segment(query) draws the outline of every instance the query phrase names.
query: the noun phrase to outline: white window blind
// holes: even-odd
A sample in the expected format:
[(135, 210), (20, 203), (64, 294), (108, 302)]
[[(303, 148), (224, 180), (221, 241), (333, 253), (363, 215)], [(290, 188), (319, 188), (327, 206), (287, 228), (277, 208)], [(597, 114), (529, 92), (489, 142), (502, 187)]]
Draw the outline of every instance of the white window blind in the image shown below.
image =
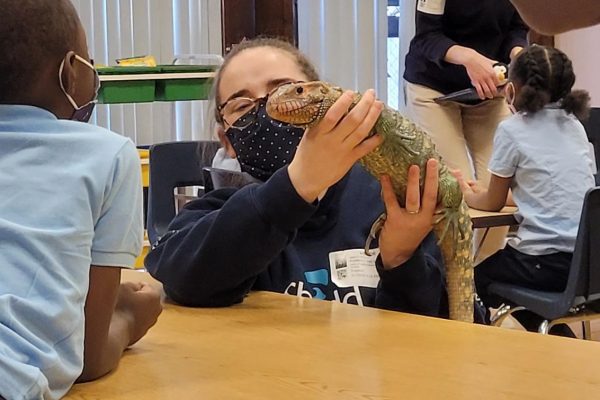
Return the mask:
[[(72, 0), (79, 13), (87, 34), (90, 53), (97, 64), (114, 65), (117, 58), (145, 55), (154, 55), (160, 64), (171, 64), (177, 54), (221, 54), (221, 0)], [(208, 139), (212, 137), (208, 120), (209, 105), (207, 101), (113, 105), (99, 105), (92, 122), (129, 137), (138, 145), (147, 145), (164, 141)]]
[(385, 101), (387, 97), (387, 56), (386, 51), (387, 31), (387, 0), (298, 0), (298, 24), (299, 46), (315, 64), (322, 78), (349, 89), (363, 91), (369, 88), (374, 88), (379, 98)]
[(402, 111), (406, 106), (405, 102), (404, 89), (405, 82), (403, 78), (405, 67), (405, 57), (408, 52), (410, 43), (415, 34), (415, 24), (416, 2), (413, 0), (400, 0), (399, 41), (399, 48), (398, 79), (399, 97), (398, 106)]

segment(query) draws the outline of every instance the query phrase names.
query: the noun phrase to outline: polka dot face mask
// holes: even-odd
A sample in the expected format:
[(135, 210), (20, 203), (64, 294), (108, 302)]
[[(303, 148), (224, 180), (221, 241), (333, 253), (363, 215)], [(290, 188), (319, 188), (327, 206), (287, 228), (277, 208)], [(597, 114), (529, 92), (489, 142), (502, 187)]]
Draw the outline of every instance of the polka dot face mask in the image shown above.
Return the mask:
[[(265, 181), (279, 169), (289, 164), (292, 160), (302, 137), (305, 129), (296, 127), (271, 119), (266, 112), (266, 100), (261, 100), (257, 107), (243, 116), (231, 127), (225, 133), (235, 151), (242, 170), (259, 179)], [(243, 126), (250, 124), (241, 129), (234, 125)]]

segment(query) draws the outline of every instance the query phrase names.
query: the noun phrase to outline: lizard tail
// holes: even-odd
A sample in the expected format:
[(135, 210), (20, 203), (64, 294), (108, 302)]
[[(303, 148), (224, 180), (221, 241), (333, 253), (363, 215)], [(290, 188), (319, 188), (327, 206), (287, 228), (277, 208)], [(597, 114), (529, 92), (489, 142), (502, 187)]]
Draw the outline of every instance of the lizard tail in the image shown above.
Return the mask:
[(474, 308), (473, 254), (472, 241), (473, 234), (471, 222), (468, 212), (468, 207), (463, 199), (458, 209), (445, 209), (445, 217), (434, 225), (434, 232), (438, 240), (446, 268), (446, 278), (450, 316), (450, 319), (468, 322), (473, 322)]

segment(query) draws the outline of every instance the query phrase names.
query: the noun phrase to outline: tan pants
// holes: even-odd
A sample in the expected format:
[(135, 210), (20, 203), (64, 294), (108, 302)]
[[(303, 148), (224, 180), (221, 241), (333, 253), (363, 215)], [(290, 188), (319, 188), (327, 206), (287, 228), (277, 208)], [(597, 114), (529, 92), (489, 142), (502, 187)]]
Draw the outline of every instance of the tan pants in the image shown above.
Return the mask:
[[(453, 102), (449, 102), (442, 105), (435, 103), (433, 99), (444, 94), (429, 88), (407, 82), (405, 89), (408, 116), (418, 125), (428, 133), (434, 142), (439, 153), (450, 168), (461, 170), (466, 179), (476, 179), (481, 186), (488, 187), (490, 176), (488, 169), (488, 163), (492, 153), (493, 139), (498, 123), (510, 115), (510, 111), (503, 98), (486, 101), (476, 105), (466, 105)], [(504, 247), (504, 241), (508, 228), (501, 227), (490, 230), (479, 252), (477, 263)], [(475, 231), (475, 244), (480, 243), (483, 232)]]

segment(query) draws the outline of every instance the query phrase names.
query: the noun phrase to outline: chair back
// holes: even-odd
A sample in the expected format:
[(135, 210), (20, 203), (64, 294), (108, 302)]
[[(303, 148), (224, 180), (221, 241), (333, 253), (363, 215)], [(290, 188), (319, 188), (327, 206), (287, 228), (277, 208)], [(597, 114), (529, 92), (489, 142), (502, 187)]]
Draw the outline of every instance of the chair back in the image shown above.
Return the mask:
[(583, 304), (592, 302), (600, 299), (600, 187), (596, 187), (589, 190), (585, 195), (581, 217), (567, 285), (563, 298), (572, 300), (571, 306), (577, 306)]
[(586, 131), (589, 140), (593, 145), (595, 153), (595, 157), (597, 168), (600, 171), (600, 108), (596, 107), (590, 110), (590, 114), (588, 119), (581, 121)]
[(155, 243), (160, 237), (166, 233), (169, 225), (176, 213), (174, 189), (178, 187), (193, 186), (199, 186), (203, 187), (204, 183), (202, 168), (210, 165), (220, 145), (218, 141), (183, 141), (155, 144), (150, 149), (150, 181), (148, 199), (148, 209), (147, 224), (148, 236), (151, 243)]

